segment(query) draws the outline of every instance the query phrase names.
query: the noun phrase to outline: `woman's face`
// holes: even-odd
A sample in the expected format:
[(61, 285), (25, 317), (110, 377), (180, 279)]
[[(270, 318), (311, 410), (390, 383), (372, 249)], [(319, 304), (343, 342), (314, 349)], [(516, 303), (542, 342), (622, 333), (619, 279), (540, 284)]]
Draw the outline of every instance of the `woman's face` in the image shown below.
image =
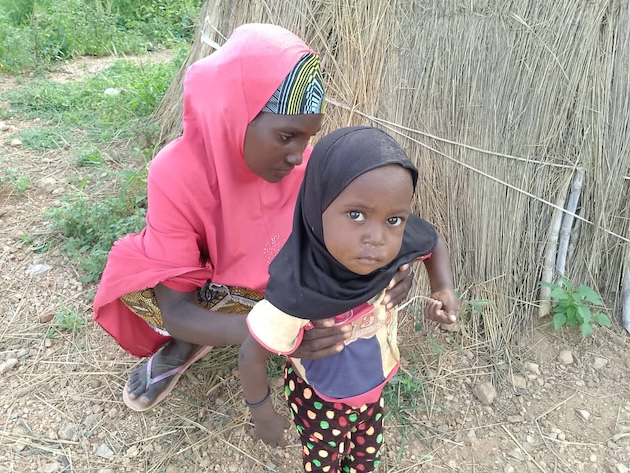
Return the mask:
[(320, 130), (323, 118), (322, 114), (302, 115), (281, 115), (262, 112), (247, 127), (244, 145), (244, 157), (247, 164), (254, 173), (266, 181), (274, 183), (280, 181), (302, 162), (302, 155), (311, 138)]

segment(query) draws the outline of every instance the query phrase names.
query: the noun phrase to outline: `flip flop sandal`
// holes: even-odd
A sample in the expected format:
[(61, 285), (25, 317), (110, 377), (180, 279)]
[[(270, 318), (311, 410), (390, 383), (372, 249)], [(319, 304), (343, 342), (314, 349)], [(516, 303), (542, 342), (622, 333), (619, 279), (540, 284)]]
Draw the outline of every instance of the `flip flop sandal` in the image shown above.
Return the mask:
[(195, 362), (207, 354), (213, 348), (210, 346), (203, 346), (195, 353), (182, 365), (167, 371), (155, 377), (151, 376), (153, 360), (156, 355), (161, 352), (165, 345), (149, 358), (146, 364), (146, 377), (147, 381), (146, 385), (147, 389), (154, 384), (171, 377), (171, 379), (160, 394), (149, 404), (145, 404), (139, 401), (141, 396), (135, 399), (130, 398), (128, 390), (128, 381), (123, 390), (123, 399), (126, 405), (131, 409), (138, 412), (150, 410), (168, 396), (174, 388), (182, 374)]

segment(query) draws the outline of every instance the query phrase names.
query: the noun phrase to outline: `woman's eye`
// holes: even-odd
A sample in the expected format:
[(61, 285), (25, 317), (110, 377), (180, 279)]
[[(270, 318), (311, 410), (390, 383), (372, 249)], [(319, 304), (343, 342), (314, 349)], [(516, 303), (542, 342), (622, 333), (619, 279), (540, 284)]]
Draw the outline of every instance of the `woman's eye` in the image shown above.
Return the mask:
[(404, 220), (400, 217), (391, 217), (387, 219), (388, 224), (391, 226), (398, 226), (402, 225), (403, 221)]
[(365, 217), (362, 212), (356, 211), (350, 211), (346, 214), (348, 215), (350, 219), (357, 221), (364, 221), (365, 219)]

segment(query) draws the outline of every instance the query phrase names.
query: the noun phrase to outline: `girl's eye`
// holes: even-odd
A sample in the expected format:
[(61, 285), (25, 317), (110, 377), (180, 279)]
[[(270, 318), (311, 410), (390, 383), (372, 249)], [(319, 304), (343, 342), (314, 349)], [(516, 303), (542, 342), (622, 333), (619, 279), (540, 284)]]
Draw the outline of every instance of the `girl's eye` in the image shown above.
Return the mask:
[(362, 212), (358, 211), (350, 211), (346, 214), (348, 215), (350, 219), (357, 221), (364, 221), (365, 219), (365, 217)]
[(293, 135), (285, 134), (279, 134), (280, 138), (280, 140), (286, 142), (290, 141), (293, 137)]
[(403, 221), (404, 220), (400, 217), (391, 217), (387, 219), (388, 224), (392, 226), (398, 226), (402, 225)]

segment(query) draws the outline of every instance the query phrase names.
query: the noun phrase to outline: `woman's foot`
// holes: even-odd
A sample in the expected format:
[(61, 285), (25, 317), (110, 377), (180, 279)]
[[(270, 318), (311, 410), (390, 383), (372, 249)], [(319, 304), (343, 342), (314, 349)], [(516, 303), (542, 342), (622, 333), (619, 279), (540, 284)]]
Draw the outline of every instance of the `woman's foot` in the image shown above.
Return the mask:
[[(166, 396), (174, 386), (180, 376), (190, 364), (208, 351), (210, 347), (204, 347), (179, 340), (173, 339), (168, 342), (145, 363), (133, 369), (130, 373), (129, 379), (124, 389), (124, 395), (125, 401), (130, 408), (139, 411), (150, 409), (160, 401), (159, 397), (162, 395)], [(173, 374), (160, 379), (163, 374), (172, 370)]]

